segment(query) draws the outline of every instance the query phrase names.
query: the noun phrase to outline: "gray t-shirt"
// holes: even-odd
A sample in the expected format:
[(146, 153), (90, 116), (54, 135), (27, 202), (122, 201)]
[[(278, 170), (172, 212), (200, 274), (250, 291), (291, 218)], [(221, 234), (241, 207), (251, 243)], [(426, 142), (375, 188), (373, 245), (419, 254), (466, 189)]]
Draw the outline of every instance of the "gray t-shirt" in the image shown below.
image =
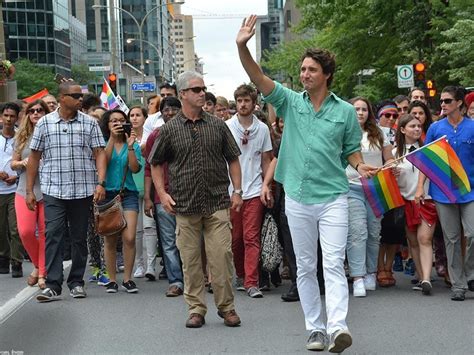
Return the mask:
[[(17, 193), (26, 198), (26, 181), (27, 179), (26, 174), (26, 170), (27, 169), (23, 168), (18, 172), (19, 176), (19, 180), (16, 192)], [(37, 201), (43, 200), (43, 195), (41, 191), (40, 186), (39, 174), (37, 174), (33, 189), (34, 194)], [(29, 147), (29, 142), (27, 142), (21, 153), (21, 161), (30, 156), (31, 151)]]

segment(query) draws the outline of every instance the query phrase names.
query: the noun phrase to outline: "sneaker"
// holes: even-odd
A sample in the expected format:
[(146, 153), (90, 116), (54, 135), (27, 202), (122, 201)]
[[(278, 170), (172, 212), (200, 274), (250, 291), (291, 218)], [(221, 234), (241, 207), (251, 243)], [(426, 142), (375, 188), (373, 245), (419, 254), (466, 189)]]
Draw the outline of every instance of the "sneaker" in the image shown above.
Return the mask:
[(422, 291), (422, 283), (423, 282), (419, 281), (412, 287), (412, 290), (417, 291)]
[(136, 278), (141, 278), (145, 277), (145, 270), (143, 266), (142, 265), (138, 265), (134, 273), (133, 277)]
[(313, 331), (310, 336), (307, 342), (306, 347), (307, 350), (319, 351), (323, 351), (325, 349), (326, 341), (326, 336), (323, 332), (319, 331)]
[(11, 263), (11, 274), (12, 278), (19, 278), (23, 277), (23, 273), (22, 264), (21, 262), (16, 261)]
[(235, 285), (236, 290), (239, 291), (245, 291), (245, 288), (243, 284), (243, 278), (236, 278)]
[(41, 293), (36, 296), (36, 300), (40, 303), (44, 303), (53, 301), (60, 300), (60, 294), (50, 288), (45, 288)]
[(250, 287), (247, 291), (248, 296), (252, 298), (263, 298), (263, 295), (261, 291), (256, 287)]
[(372, 274), (367, 274), (364, 278), (364, 282), (365, 290), (368, 291), (375, 291), (376, 289), (376, 274), (374, 273), (370, 273)]
[(366, 290), (364, 284), (364, 279), (357, 279), (359, 280), (355, 280), (353, 284), (353, 293), (354, 297), (365, 297), (366, 295)]
[(156, 279), (156, 275), (155, 270), (151, 269), (148, 269), (145, 274), (145, 277), (150, 281), (155, 281)]
[(406, 262), (404, 274), (408, 275), (414, 276), (416, 270), (414, 261), (411, 258)]
[(266, 292), (270, 291), (270, 282), (271, 281), (267, 280), (260, 283), (260, 285), (259, 290), (262, 291)]
[(105, 273), (101, 273), (98, 279), (97, 284), (101, 286), (104, 286), (110, 283), (110, 280), (108, 275), (106, 271)]
[(451, 300), (456, 301), (464, 301), (465, 299), (465, 293), (462, 291), (454, 291), (451, 296)]
[(425, 280), (421, 282), (422, 294), (425, 295), (431, 295), (432, 286), (430, 281), (427, 281)]
[(88, 278), (88, 282), (98, 282), (98, 281), (100, 274), (100, 268), (94, 266), (92, 267), (91, 268), (91, 276)]
[(393, 271), (399, 272), (403, 272), (404, 270), (403, 266), (403, 262), (402, 258), (401, 253), (397, 253), (395, 256), (393, 266)]
[(70, 296), (74, 298), (86, 298), (87, 296), (87, 295), (83, 287), (84, 286), (77, 285), (79, 286), (76, 286), (72, 289), (70, 291)]
[(343, 330), (339, 330), (332, 334), (331, 336), (331, 340), (330, 344), (328, 348), (328, 351), (332, 353), (340, 353), (344, 351), (344, 350), (352, 345), (352, 337), (350, 333), (347, 329)]
[(473, 292), (474, 292), (474, 280), (470, 280), (469, 282), (468, 280), (468, 289)]
[(123, 272), (124, 270), (124, 265), (123, 254), (121, 253), (117, 253), (116, 259), (117, 271), (118, 272)]
[(109, 293), (117, 293), (118, 291), (118, 284), (116, 282), (112, 281), (106, 285), (106, 292)]
[(123, 281), (122, 286), (127, 292), (128, 293), (137, 293), (138, 291), (138, 289), (134, 281), (130, 280), (126, 282), (124, 282)]

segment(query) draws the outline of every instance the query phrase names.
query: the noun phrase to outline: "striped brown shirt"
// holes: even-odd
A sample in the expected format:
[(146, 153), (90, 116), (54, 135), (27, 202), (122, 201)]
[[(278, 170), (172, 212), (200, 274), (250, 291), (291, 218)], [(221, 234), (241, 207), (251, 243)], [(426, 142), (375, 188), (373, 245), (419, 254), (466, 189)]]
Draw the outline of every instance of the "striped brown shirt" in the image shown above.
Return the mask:
[(226, 124), (221, 120), (202, 111), (198, 120), (194, 122), (185, 117), (181, 110), (175, 117), (160, 128), (160, 134), (154, 144), (149, 156), (149, 162), (153, 165), (160, 165), (167, 162), (169, 171), (170, 195), (176, 203), (175, 209), (177, 213), (185, 215), (200, 214), (209, 215), (221, 209), (230, 208), (230, 198), (228, 190), (229, 178), (227, 163), (237, 159), (240, 154), (240, 150)]

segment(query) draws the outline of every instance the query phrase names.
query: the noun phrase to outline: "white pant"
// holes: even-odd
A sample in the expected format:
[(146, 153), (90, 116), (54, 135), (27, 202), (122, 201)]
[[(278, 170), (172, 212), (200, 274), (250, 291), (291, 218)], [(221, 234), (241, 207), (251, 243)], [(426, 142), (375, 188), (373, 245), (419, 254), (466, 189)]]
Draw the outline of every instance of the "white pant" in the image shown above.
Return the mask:
[[(317, 330), (331, 334), (340, 329), (347, 329), (346, 318), (348, 310), (348, 287), (344, 269), (344, 262), (348, 231), (348, 204), (347, 195), (340, 195), (335, 201), (321, 204), (305, 205), (297, 202), (286, 196), (285, 202), (286, 212), (291, 233), (297, 264), (297, 285), (301, 303), (305, 317), (306, 329), (310, 331)], [(325, 281), (326, 299), (327, 327), (323, 323), (321, 315), (321, 300), (317, 275), (317, 252), (319, 235), (322, 250), (323, 262), (323, 272)]]
[[(138, 215), (136, 237), (136, 247), (135, 268), (139, 266), (143, 266), (147, 272), (154, 274), (156, 262), (157, 244), (157, 233), (155, 220), (145, 215), (144, 210), (144, 203), (143, 198), (139, 198), (139, 206), (140, 210)], [(145, 248), (143, 248), (143, 241), (145, 241)], [(147, 261), (145, 266), (144, 259)]]

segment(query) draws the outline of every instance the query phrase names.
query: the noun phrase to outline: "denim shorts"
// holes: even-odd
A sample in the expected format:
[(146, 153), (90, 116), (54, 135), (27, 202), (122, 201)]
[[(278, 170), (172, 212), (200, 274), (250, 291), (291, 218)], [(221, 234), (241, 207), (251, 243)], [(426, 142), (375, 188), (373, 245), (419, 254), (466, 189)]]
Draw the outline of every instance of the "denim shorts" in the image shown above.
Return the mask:
[[(124, 190), (121, 203), (124, 211), (134, 211), (139, 212), (139, 203), (138, 192), (134, 191), (126, 190)], [(99, 203), (103, 204), (111, 201), (120, 192), (118, 191), (106, 191), (106, 195), (105, 200), (104, 200)]]

